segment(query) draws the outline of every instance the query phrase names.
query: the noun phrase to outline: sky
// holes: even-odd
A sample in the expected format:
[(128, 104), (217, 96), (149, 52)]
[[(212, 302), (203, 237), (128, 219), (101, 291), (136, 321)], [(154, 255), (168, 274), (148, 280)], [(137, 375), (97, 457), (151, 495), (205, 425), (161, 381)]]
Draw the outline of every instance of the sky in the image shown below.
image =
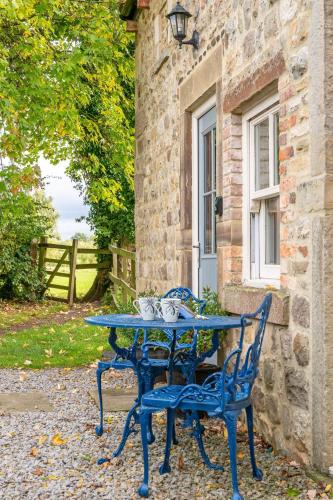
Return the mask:
[(46, 160), (42, 158), (39, 163), (42, 172), (42, 176), (46, 177), (45, 182), (45, 189), (47, 196), (51, 196), (53, 201), (53, 205), (59, 215), (57, 226), (58, 233), (60, 234), (62, 239), (69, 239), (77, 232), (82, 232), (86, 234), (91, 234), (90, 228), (86, 222), (76, 222), (75, 219), (88, 214), (88, 207), (84, 205), (79, 193), (75, 188), (69, 177), (65, 174), (66, 162), (62, 162), (56, 165), (52, 165)]

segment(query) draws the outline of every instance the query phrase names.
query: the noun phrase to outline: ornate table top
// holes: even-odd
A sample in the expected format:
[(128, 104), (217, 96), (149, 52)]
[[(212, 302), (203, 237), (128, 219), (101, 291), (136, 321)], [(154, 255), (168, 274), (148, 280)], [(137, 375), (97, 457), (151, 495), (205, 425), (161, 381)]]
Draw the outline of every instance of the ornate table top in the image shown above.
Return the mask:
[(109, 328), (124, 328), (147, 329), (170, 329), (174, 330), (183, 329), (212, 330), (225, 330), (233, 328), (239, 328), (241, 324), (239, 316), (205, 316), (206, 319), (197, 318), (185, 319), (180, 319), (176, 322), (169, 323), (164, 321), (163, 319), (157, 319), (153, 321), (143, 321), (138, 315), (120, 314), (108, 314), (110, 315), (91, 316), (85, 318), (85, 322), (92, 325), (108, 327)]

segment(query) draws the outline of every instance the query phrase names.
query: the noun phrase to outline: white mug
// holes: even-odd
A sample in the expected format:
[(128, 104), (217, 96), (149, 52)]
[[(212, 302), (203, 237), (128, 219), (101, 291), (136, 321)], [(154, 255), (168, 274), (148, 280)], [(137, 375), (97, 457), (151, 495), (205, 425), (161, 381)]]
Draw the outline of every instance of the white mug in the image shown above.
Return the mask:
[(175, 322), (178, 320), (180, 307), (181, 303), (181, 299), (175, 298), (164, 298), (157, 302), (155, 306), (158, 311), (159, 317), (163, 318), (165, 322)]
[(157, 314), (157, 310), (156, 306), (157, 302), (157, 298), (153, 297), (141, 297), (138, 299), (134, 300), (133, 305), (138, 312), (141, 316), (143, 320), (147, 321), (151, 321), (155, 319), (155, 315)]

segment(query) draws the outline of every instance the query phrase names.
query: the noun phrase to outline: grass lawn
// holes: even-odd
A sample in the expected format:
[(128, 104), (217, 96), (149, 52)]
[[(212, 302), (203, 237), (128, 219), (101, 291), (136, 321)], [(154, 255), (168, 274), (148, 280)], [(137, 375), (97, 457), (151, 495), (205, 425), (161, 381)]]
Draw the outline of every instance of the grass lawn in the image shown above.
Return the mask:
[[(83, 318), (70, 321), (61, 325), (56, 324), (52, 325), (37, 327), (17, 332), (11, 332), (0, 338), (0, 368), (25, 368), (70, 367), (79, 366), (91, 364), (101, 357), (102, 352), (111, 349), (108, 343), (108, 331), (106, 328), (94, 327), (84, 324)], [(128, 345), (131, 338), (123, 334), (120, 340), (121, 345)]]
[(43, 318), (55, 313), (68, 310), (68, 305), (56, 302), (48, 301), (43, 301), (39, 303), (19, 303), (4, 301), (0, 301), (0, 329), (6, 329), (6, 327), (11, 327), (15, 325), (24, 323), (30, 320), (30, 319)]
[[(88, 291), (92, 285), (94, 280), (96, 276), (96, 269), (87, 269), (85, 270), (76, 270), (76, 289), (77, 297), (80, 298), (84, 296)], [(67, 298), (67, 291), (65, 290), (53, 289), (51, 288), (47, 290), (47, 295), (52, 297)], [(69, 279), (65, 277), (56, 277), (52, 280), (53, 284), (68, 286)]]

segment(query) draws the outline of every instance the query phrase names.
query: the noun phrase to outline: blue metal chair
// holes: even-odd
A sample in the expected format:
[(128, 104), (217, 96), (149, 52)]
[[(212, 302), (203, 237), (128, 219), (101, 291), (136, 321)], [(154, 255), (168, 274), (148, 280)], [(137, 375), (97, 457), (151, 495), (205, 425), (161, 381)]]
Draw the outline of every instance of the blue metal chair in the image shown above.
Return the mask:
[[(167, 329), (164, 332), (167, 338), (166, 342), (153, 342), (145, 338), (141, 348), (146, 358), (146, 366), (145, 387), (138, 385), (138, 395), (134, 404), (128, 415), (122, 441), (116, 452), (114, 452), (114, 456), (119, 455), (123, 448), (128, 436), (129, 428), (132, 417), (134, 418), (135, 423), (138, 423), (138, 418), (136, 413), (136, 409), (140, 403), (142, 393), (153, 389), (155, 379), (164, 371), (169, 369), (172, 375), (172, 367), (170, 367), (168, 359), (153, 359), (149, 357), (148, 349), (160, 347), (168, 351), (172, 350), (172, 332)], [(117, 354), (111, 361), (99, 361), (96, 372), (100, 414), (100, 423), (95, 429), (97, 437), (103, 435), (103, 408), (102, 385), (102, 374), (110, 369), (121, 370), (131, 369), (137, 372), (136, 359), (136, 354), (139, 347), (139, 331), (135, 331), (132, 346), (128, 349), (117, 348), (115, 332), (110, 332), (109, 342)], [(202, 314), (207, 301), (195, 297), (189, 288), (178, 287), (169, 290), (162, 298), (180, 298), (183, 302), (188, 303), (191, 301), (197, 306), (199, 314)], [(196, 354), (196, 348), (197, 336), (195, 332), (191, 343), (185, 344), (181, 344), (178, 342), (185, 331), (183, 331), (177, 335), (177, 343), (175, 349), (184, 353), (188, 349), (190, 352), (186, 367), (190, 367), (190, 361)], [(153, 443), (154, 437), (151, 428), (151, 418), (150, 421), (150, 434), (149, 441)]]
[[(210, 417), (223, 419), (227, 427), (233, 490), (232, 500), (243, 500), (239, 492), (237, 474), (237, 464), (236, 437), (238, 417), (242, 410), (246, 410), (250, 453), (253, 477), (257, 480), (261, 480), (263, 476), (262, 471), (257, 467), (255, 459), (253, 428), (253, 413), (251, 399), (251, 391), (258, 373), (259, 361), (266, 324), (268, 318), (272, 300), (272, 294), (267, 294), (259, 308), (252, 314), (245, 314), (241, 316), (241, 323), (240, 336), (237, 347), (227, 356), (222, 370), (208, 377), (202, 386), (192, 384), (185, 386), (172, 385), (153, 390), (143, 395), (141, 401), (140, 417), (143, 453), (144, 467), (144, 477), (138, 493), (145, 498), (149, 496), (148, 484), (149, 466), (148, 460), (147, 429), (149, 419), (152, 413), (167, 409), (167, 435), (164, 461), (159, 470), (162, 475), (171, 471), (169, 462), (175, 415), (175, 410), (191, 411), (194, 416), (194, 425), (193, 434), (197, 441), (204, 463), (211, 468), (223, 470), (222, 467), (211, 463), (205, 451), (202, 438), (202, 429), (199, 418), (198, 411), (206, 411)], [(254, 340), (243, 357), (243, 346), (246, 327), (250, 324), (249, 320), (258, 318), (258, 325)]]
[[(156, 377), (163, 371), (169, 370), (169, 384), (171, 384), (174, 370), (181, 371), (188, 383), (194, 382), (195, 370), (196, 366), (200, 361), (197, 352), (197, 347), (198, 331), (191, 332), (192, 337), (190, 342), (182, 343), (181, 340), (185, 333), (189, 333), (187, 329), (177, 330), (176, 342), (173, 346), (174, 338), (172, 329), (164, 328), (163, 332), (166, 338), (166, 341), (157, 341), (151, 340), (145, 341), (142, 345), (143, 356), (148, 358), (148, 353), (150, 349), (159, 348), (164, 350), (170, 354), (169, 358), (155, 360), (151, 365), (151, 383), (153, 384)], [(178, 287), (170, 290), (165, 294), (163, 298), (176, 298), (180, 299), (185, 303), (192, 302), (197, 314), (202, 315), (206, 306), (206, 301), (195, 296), (189, 288)], [(153, 388), (146, 387), (147, 391)]]

